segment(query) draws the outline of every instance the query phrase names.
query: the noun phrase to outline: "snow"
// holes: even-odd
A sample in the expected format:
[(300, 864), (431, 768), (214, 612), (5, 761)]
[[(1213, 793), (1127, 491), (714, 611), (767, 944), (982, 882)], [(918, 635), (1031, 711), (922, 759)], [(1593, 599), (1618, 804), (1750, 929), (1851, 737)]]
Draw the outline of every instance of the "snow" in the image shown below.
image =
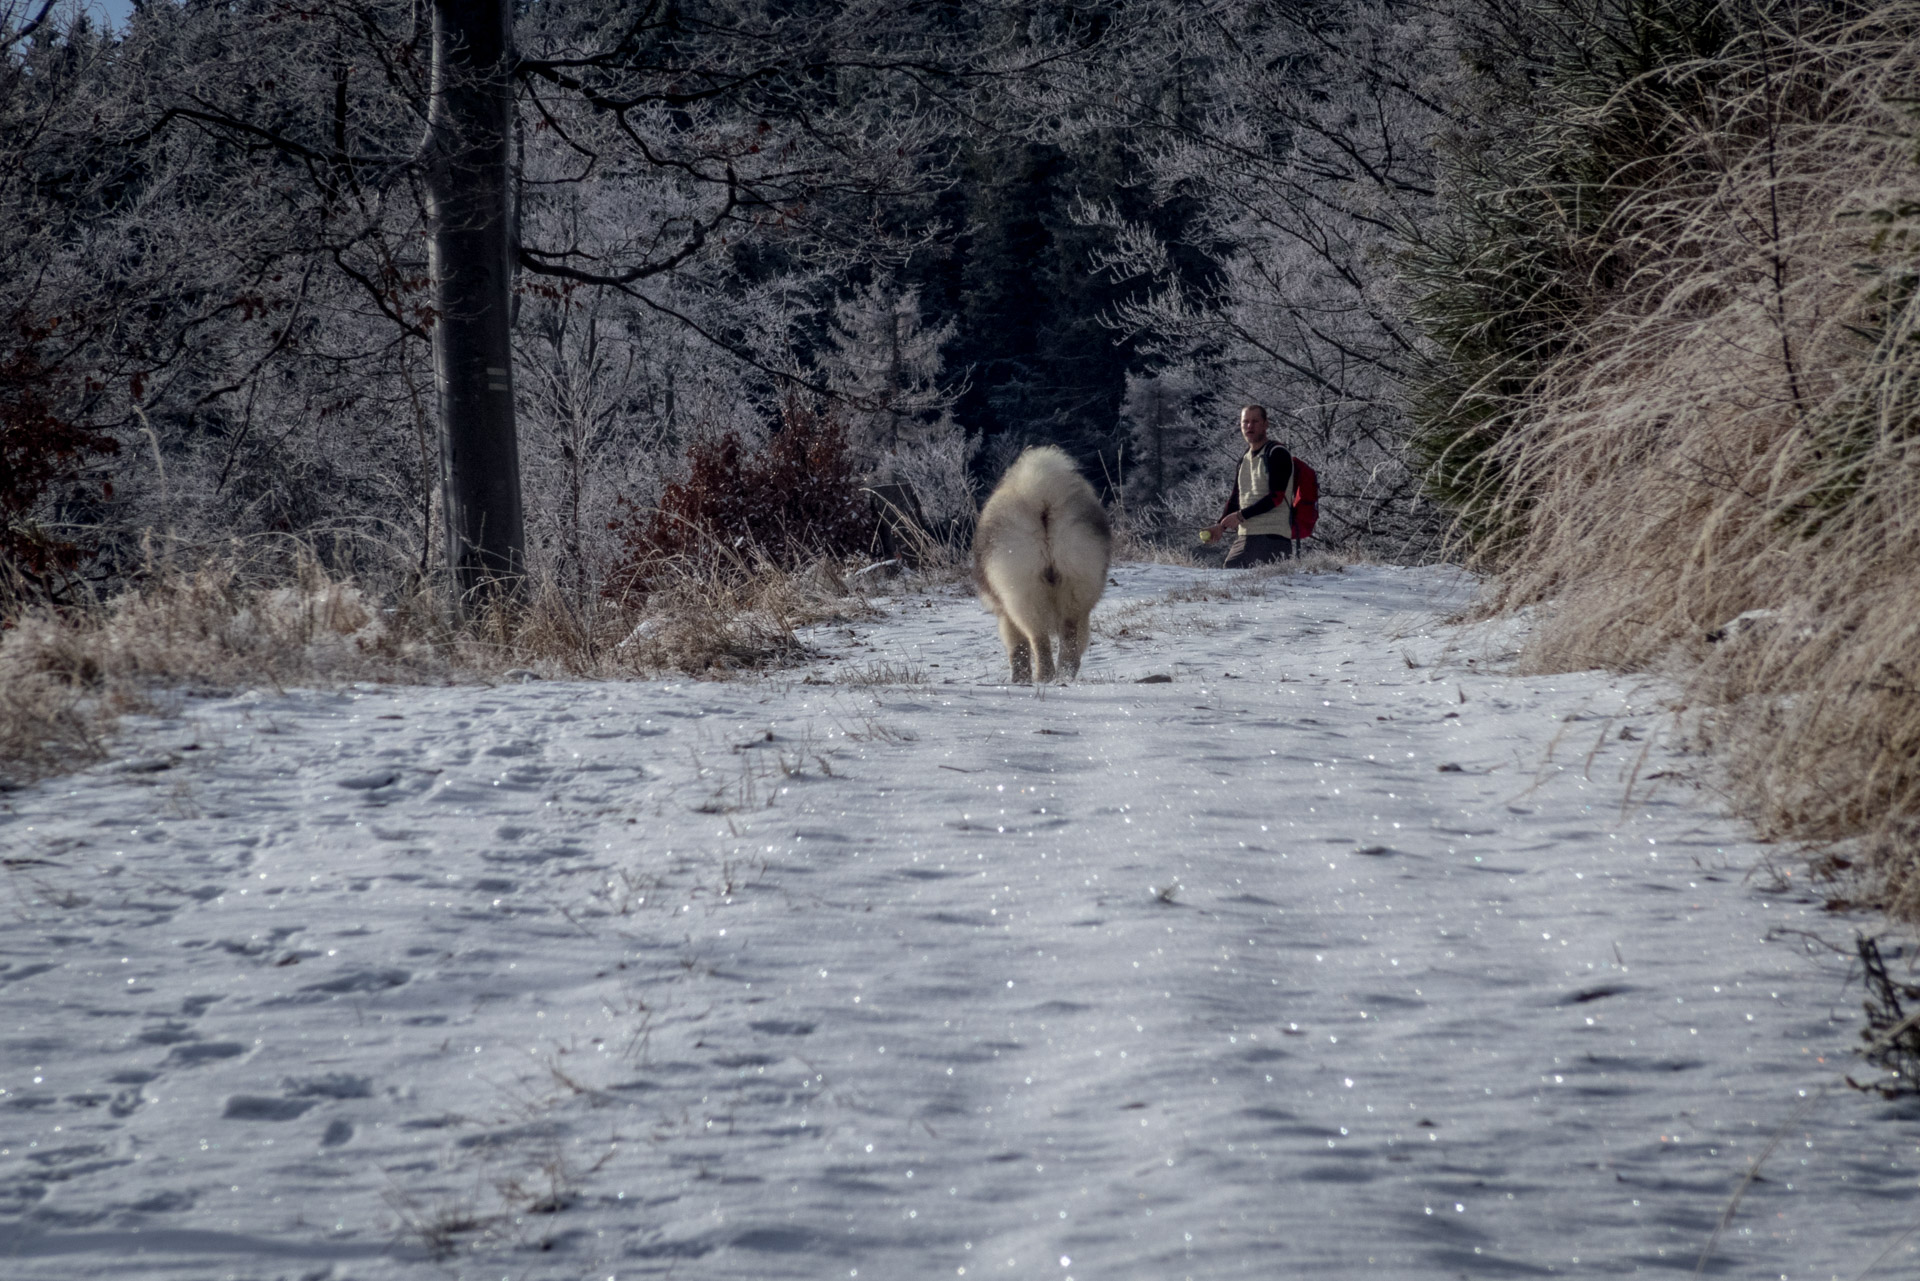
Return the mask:
[(1524, 619), (1462, 629), (1438, 621), (1471, 587), (1454, 570), (1381, 567), (1224, 580), (1217, 571), (1118, 566), (1080, 683), (1037, 691), (1008, 687), (992, 621), (958, 589), (898, 590), (877, 621), (816, 629), (813, 668), (750, 680), (249, 692), (130, 722), (114, 762), (10, 796), (0, 820), (9, 895), (0, 935), (0, 1273), (10, 1278), (1105, 1278), (1690, 1274), (1752, 1163), (1765, 1160), (1714, 1247), (1711, 1275), (1824, 1278), (1911, 1270), (1920, 1115), (1845, 1088), (1860, 1023), (1844, 960), (1809, 936), (1846, 943), (1851, 929), (1721, 812), (1652, 682), (1597, 673), (1536, 677), (1508, 670)]

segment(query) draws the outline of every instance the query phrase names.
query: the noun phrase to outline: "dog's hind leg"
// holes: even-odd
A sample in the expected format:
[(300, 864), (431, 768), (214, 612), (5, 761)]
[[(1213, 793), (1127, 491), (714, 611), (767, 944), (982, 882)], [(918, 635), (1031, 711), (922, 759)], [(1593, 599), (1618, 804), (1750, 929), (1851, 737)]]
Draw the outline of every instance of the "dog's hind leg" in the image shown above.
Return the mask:
[(1000, 633), (1007, 653), (1012, 683), (1027, 684), (1032, 682), (1032, 648), (1027, 637), (1006, 614), (1000, 614), (999, 619)]
[(1037, 683), (1049, 683), (1056, 679), (1056, 672), (1053, 653), (1054, 645), (1053, 636), (1043, 632), (1032, 636), (1035, 662), (1035, 679)]
[(1077, 617), (1071, 617), (1063, 622), (1060, 651), (1060, 668), (1067, 678), (1077, 678), (1083, 656), (1088, 645), (1090, 620), (1088, 615), (1083, 614)]

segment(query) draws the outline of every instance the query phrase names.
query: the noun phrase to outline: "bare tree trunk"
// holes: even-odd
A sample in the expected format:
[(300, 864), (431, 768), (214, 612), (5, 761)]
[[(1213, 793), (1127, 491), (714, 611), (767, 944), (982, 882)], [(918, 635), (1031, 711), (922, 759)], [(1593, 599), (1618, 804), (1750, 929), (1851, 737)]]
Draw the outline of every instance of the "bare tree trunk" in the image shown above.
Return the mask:
[(508, 61), (510, 24), (506, 0), (434, 0), (431, 160), (427, 178), (431, 229), (430, 263), (435, 299), (433, 339), (441, 448), (441, 476), (447, 561), (463, 606), (484, 591), (511, 585), (525, 569), (524, 528), (511, 374), (510, 317), (510, 155), (512, 100)]

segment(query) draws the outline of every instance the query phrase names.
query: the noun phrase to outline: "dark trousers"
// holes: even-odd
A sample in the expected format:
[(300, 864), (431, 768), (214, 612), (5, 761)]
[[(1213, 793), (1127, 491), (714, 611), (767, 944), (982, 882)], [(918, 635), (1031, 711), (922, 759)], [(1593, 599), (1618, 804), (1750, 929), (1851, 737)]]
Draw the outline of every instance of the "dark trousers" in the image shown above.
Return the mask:
[(1258, 565), (1291, 558), (1293, 554), (1293, 540), (1284, 536), (1266, 535), (1246, 535), (1236, 540), (1225, 559), (1223, 568), (1248, 568)]

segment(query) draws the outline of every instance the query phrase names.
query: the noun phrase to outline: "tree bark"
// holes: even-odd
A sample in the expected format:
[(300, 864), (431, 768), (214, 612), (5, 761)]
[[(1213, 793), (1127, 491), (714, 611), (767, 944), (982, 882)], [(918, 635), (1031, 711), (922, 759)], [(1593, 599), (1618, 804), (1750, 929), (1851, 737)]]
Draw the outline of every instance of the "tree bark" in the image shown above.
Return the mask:
[(510, 14), (506, 0), (434, 0), (432, 88), (428, 176), (430, 263), (435, 308), (433, 336), (446, 559), (463, 609), (502, 587), (510, 591), (525, 569), (525, 540), (514, 410), (510, 332), (511, 271), (510, 148), (513, 103), (509, 64)]

